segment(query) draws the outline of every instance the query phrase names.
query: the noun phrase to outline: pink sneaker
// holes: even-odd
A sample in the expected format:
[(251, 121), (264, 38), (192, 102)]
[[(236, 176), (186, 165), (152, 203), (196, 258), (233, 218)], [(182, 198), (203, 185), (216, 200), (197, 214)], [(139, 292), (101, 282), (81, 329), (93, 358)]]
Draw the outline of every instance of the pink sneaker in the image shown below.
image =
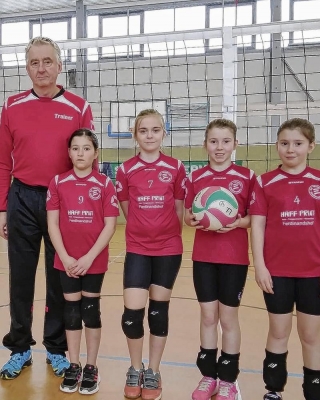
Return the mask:
[(192, 394), (192, 399), (195, 400), (210, 400), (213, 395), (217, 393), (218, 389), (218, 385), (217, 380), (214, 379), (210, 377), (203, 377), (199, 383), (197, 387)]
[(237, 400), (238, 398), (238, 391), (237, 391), (235, 383), (231, 383), (223, 381), (219, 381), (219, 388), (218, 393), (216, 397), (216, 400)]

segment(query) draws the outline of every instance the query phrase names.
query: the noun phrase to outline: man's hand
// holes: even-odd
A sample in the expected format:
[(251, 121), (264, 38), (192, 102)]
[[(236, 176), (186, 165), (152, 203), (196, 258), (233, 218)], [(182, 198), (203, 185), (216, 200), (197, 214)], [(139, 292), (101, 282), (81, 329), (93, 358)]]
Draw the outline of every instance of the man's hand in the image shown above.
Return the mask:
[(0, 236), (6, 240), (7, 240), (7, 212), (0, 212)]

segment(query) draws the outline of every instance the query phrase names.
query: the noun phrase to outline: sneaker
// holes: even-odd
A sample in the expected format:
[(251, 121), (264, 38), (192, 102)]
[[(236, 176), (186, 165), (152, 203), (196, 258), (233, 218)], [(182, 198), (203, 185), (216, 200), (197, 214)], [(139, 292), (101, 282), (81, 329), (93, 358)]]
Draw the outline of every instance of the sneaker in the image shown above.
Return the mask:
[(213, 395), (217, 393), (218, 389), (218, 384), (217, 380), (213, 379), (214, 378), (204, 376), (199, 383), (197, 388), (196, 388), (192, 394), (192, 399), (195, 400), (210, 400)]
[(77, 391), (78, 389), (78, 384), (81, 379), (82, 375), (82, 368), (80, 364), (72, 363), (71, 363), (69, 367), (65, 372), (65, 375), (63, 380), (61, 384), (60, 385), (60, 390), (67, 393), (72, 393)]
[(32, 363), (32, 359), (31, 350), (27, 350), (27, 351), (11, 355), (11, 356), (8, 362), (4, 364), (0, 372), (0, 377), (7, 380), (14, 379), (19, 376), (23, 368), (25, 368), (31, 365)]
[(46, 360), (47, 364), (51, 365), (54, 373), (57, 377), (64, 377), (65, 375), (65, 371), (70, 367), (70, 363), (66, 357), (62, 355), (58, 354), (53, 354), (47, 351), (47, 356)]
[(162, 396), (162, 392), (161, 379), (160, 373), (154, 373), (152, 369), (148, 368), (144, 373), (143, 380), (143, 385), (141, 395), (142, 400), (160, 400)]
[(282, 400), (282, 395), (278, 392), (268, 392), (268, 393), (264, 395), (263, 400)]
[(124, 396), (127, 398), (132, 399), (136, 399), (140, 397), (144, 370), (144, 366), (142, 363), (142, 368), (139, 370), (137, 370), (132, 366), (128, 369), (125, 387), (124, 390)]
[(219, 384), (219, 388), (218, 393), (216, 397), (216, 400), (237, 400), (238, 396), (238, 391), (237, 391), (235, 383), (231, 383), (223, 381), (220, 381)]
[(93, 366), (93, 365), (86, 364), (86, 365), (83, 370), (83, 375), (81, 383), (79, 389), (79, 393), (86, 395), (87, 394), (93, 394), (99, 391), (100, 376), (98, 372), (98, 368)]

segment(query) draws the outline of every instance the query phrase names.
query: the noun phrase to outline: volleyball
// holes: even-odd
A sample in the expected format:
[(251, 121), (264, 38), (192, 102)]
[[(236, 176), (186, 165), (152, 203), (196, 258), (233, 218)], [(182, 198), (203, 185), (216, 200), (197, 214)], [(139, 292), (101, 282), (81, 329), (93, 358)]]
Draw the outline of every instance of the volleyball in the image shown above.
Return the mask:
[(206, 229), (214, 231), (218, 230), (223, 227), (234, 222), (236, 220), (238, 213), (238, 203), (235, 197), (228, 189), (217, 186), (213, 186), (202, 189), (194, 199), (192, 206), (192, 212), (194, 215), (196, 220)]

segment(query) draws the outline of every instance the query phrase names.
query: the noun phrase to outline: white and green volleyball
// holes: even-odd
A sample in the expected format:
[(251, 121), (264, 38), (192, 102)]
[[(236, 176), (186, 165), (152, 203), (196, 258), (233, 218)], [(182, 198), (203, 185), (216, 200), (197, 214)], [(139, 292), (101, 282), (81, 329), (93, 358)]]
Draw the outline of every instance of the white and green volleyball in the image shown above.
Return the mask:
[(232, 223), (236, 220), (238, 213), (238, 203), (235, 197), (228, 189), (217, 186), (212, 186), (203, 189), (198, 193), (194, 199), (192, 207), (192, 212), (195, 216), (195, 217), (205, 229), (216, 231), (225, 226)]

